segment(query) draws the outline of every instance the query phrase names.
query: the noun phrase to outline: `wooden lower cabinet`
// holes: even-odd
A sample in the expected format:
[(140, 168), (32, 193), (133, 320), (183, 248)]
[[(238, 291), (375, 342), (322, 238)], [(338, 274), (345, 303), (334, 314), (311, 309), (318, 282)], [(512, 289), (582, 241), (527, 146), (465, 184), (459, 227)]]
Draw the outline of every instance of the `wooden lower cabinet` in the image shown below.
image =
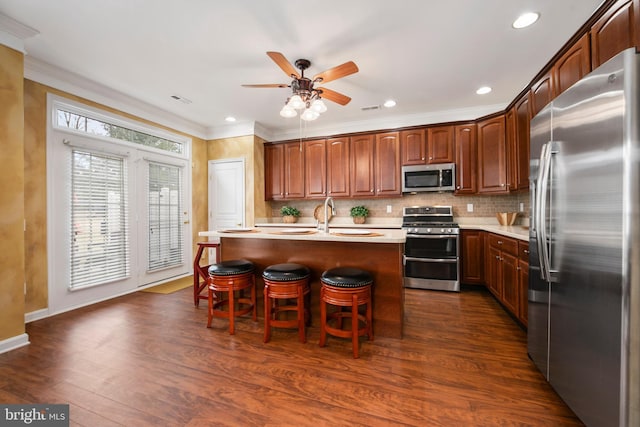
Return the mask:
[(522, 241), (496, 234), (477, 230), (461, 230), (461, 281), (465, 284), (484, 284), (495, 297), (522, 325), (527, 326), (528, 301), (528, 242)]
[(484, 284), (484, 274), (483, 255), (484, 236), (485, 232), (478, 230), (461, 230), (461, 246), (460, 250), (461, 266), (461, 282), (465, 284)]

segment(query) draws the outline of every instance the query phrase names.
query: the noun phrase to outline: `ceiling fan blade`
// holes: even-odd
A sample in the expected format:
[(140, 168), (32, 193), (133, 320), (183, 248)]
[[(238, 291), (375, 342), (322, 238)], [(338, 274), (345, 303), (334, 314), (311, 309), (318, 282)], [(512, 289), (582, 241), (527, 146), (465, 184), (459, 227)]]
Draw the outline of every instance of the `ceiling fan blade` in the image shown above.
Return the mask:
[(267, 54), (286, 74), (290, 77), (300, 78), (300, 76), (293, 65), (284, 57), (284, 55), (278, 52), (267, 52)]
[(243, 84), (242, 87), (255, 88), (285, 88), (290, 86), (286, 84), (285, 84)]
[(358, 72), (359, 70), (357, 66), (354, 62), (350, 61), (343, 64), (330, 69), (318, 74), (311, 80), (316, 81), (317, 79), (321, 79), (321, 82), (324, 83), (338, 79), (349, 75)]
[(347, 104), (351, 101), (351, 98), (338, 92), (329, 89), (323, 88), (317, 88), (317, 90), (321, 91), (321, 98), (327, 99), (343, 106)]

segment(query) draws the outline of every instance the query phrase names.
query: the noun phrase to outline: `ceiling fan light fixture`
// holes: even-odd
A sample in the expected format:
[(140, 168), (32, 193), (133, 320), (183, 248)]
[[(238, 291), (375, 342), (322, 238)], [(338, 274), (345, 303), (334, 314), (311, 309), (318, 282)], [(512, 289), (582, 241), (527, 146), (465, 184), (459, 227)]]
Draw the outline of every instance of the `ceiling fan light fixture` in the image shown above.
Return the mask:
[(311, 109), (312, 108), (307, 108), (301, 115), (301, 119), (307, 121), (311, 121), (315, 120), (319, 117), (320, 113)]
[(390, 100), (386, 100), (383, 105), (385, 106), (383, 107), (390, 108), (395, 107), (397, 103), (396, 102), (395, 100), (389, 99)]
[(323, 113), (327, 111), (327, 108), (324, 102), (320, 99), (315, 99), (311, 104), (311, 109), (319, 113)]
[(279, 115), (285, 118), (291, 118), (297, 116), (297, 112), (294, 109), (287, 105), (285, 105), (281, 110)]
[(306, 106), (305, 102), (302, 99), (298, 94), (294, 94), (289, 100), (286, 105), (292, 108), (292, 109), (299, 110), (305, 108)]

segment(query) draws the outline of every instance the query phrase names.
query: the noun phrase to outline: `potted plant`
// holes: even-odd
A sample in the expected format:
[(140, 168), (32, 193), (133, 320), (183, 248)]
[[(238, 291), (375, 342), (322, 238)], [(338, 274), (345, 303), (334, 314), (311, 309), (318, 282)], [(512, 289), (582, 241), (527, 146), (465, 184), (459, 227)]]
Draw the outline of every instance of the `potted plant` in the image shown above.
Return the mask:
[(365, 223), (365, 218), (369, 215), (369, 211), (365, 206), (359, 205), (351, 208), (350, 212), (350, 216), (353, 218), (353, 222), (356, 224), (361, 224)]
[(301, 214), (300, 212), (297, 208), (289, 206), (283, 206), (280, 210), (281, 213), (283, 217), (283, 222), (288, 223), (295, 223)]

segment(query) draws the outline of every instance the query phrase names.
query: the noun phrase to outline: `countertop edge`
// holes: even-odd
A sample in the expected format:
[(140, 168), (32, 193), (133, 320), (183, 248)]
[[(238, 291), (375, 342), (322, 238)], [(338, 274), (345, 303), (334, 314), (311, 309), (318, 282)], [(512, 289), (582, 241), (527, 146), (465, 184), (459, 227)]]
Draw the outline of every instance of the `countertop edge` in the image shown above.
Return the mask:
[(472, 224), (465, 224), (460, 226), (461, 230), (480, 230), (502, 235), (508, 237), (514, 238), (522, 241), (529, 242), (529, 229), (525, 228), (521, 226), (506, 226), (486, 224), (480, 224), (476, 225)]

